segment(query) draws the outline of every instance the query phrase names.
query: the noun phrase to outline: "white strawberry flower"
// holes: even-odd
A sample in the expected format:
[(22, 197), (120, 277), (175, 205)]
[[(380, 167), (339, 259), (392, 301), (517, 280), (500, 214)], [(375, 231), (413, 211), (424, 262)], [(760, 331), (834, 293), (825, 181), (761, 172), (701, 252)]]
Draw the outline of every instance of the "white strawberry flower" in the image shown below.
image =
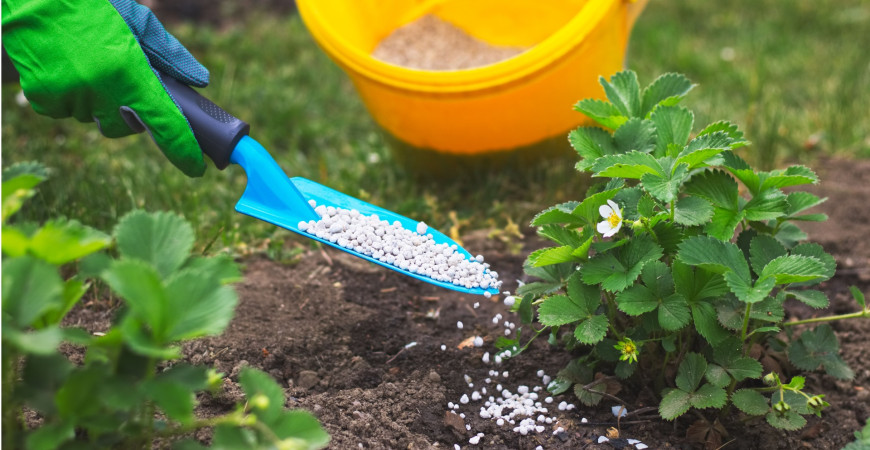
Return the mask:
[(610, 237), (616, 234), (622, 226), (622, 217), (619, 205), (611, 200), (607, 200), (607, 204), (600, 206), (599, 211), (600, 215), (606, 220), (597, 223), (597, 231), (603, 235), (603, 237)]

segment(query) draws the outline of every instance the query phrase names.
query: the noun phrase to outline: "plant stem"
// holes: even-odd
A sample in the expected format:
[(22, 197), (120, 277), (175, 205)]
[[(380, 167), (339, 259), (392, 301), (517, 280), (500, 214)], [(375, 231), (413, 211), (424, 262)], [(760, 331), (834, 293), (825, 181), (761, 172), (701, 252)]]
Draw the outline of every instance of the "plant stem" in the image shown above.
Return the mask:
[(741, 341), (745, 341), (746, 339), (748, 328), (750, 317), (752, 307), (752, 303), (747, 303), (744, 317), (741, 335)]
[(783, 322), (781, 326), (794, 326), (803, 324), (824, 322), (831, 321), (856, 318), (870, 317), (870, 308), (864, 309), (864, 310), (852, 313), (820, 317), (788, 322)]

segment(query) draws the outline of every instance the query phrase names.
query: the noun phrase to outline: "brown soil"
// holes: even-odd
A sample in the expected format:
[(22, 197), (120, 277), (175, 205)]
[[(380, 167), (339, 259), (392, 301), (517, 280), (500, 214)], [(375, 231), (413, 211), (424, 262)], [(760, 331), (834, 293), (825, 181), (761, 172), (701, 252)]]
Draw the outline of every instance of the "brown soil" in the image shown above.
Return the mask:
[(397, 29), (381, 41), (372, 53), (375, 58), (395, 65), (422, 70), (439, 71), (461, 70), (489, 65), (513, 57), (527, 49), (515, 47), (494, 46), (470, 36), (466, 32), (450, 23), (431, 15), (426, 15)]
[[(549, 412), (567, 432), (553, 435), (554, 423), (542, 433), (523, 436), (475, 414), (482, 402), (472, 402), (459, 408), (466, 419), (448, 413), (448, 402), (457, 403), (462, 395), (472, 393), (463, 375), (470, 376), (477, 389), (499, 383), (515, 392), (518, 385), (540, 386), (539, 368), (552, 375), (567, 362), (570, 356), (550, 348), (542, 338), (535, 342), (530, 352), (497, 366), (499, 371), (510, 371), (507, 379), (500, 375), (489, 385), (484, 382), (495, 365), (482, 363), (483, 352), (493, 352), (493, 341), (505, 331), (503, 325), (492, 325), (491, 318), (499, 312), (509, 321), (518, 321), (500, 301), (442, 290), (330, 249), (307, 253), (297, 264), (285, 265), (263, 259), (246, 260), (245, 280), (237, 286), (241, 298), (235, 318), (222, 336), (191, 342), (184, 346), (185, 359), (195, 363), (212, 365), (229, 375), (222, 396), (202, 396), (199, 411), (205, 416), (226, 412), (241, 396), (236, 380), (241, 367), (249, 365), (265, 370), (286, 387), (287, 407), (313, 410), (332, 436), (331, 448), (454, 448), (532, 449), (539, 445), (546, 449), (613, 449), (612, 443), (596, 444), (609, 427), (618, 427), (621, 438), (638, 439), (651, 448), (694, 448), (685, 434), (697, 417), (690, 413), (672, 423), (646, 415), (627, 418), (618, 425), (606, 400), (595, 408), (580, 406), (571, 411), (558, 411), (555, 406), (562, 400), (573, 401), (568, 395), (558, 395)], [(856, 372), (855, 380), (845, 383), (820, 374), (808, 374), (808, 389), (825, 394), (832, 406), (820, 418), (812, 417), (806, 427), (796, 432), (776, 431), (759, 419), (744, 424), (736, 414), (723, 421), (729, 434), (723, 441), (730, 449), (837, 449), (854, 439), (852, 435), (870, 416), (870, 349), (865, 340), (870, 333), (870, 320), (854, 320), (832, 324), (840, 340), (844, 358)], [(823, 286), (833, 301), (828, 313), (843, 313), (858, 310), (847, 291), (850, 284), (870, 293), (870, 247), (865, 237), (870, 235), (868, 212), (870, 161), (829, 160), (817, 165), (823, 182), (812, 191), (830, 199), (821, 209), (832, 216), (827, 224), (808, 226), (812, 240), (822, 243), (838, 260), (840, 273)], [(466, 237), (463, 244), (474, 253), (483, 253), (509, 289), (515, 289), (525, 251), (540, 243), (528, 236), (523, 254), (513, 255), (481, 232)], [(76, 308), (67, 323), (103, 332), (112, 314), (95, 305)], [(618, 395), (634, 410), (656, 404), (651, 390), (628, 382)], [(804, 318), (819, 312), (799, 307), (789, 308), (789, 316)], [(468, 337), (484, 336), (484, 347), (460, 346)], [(468, 439), (481, 431), (485, 435), (479, 446), (471, 446)]]

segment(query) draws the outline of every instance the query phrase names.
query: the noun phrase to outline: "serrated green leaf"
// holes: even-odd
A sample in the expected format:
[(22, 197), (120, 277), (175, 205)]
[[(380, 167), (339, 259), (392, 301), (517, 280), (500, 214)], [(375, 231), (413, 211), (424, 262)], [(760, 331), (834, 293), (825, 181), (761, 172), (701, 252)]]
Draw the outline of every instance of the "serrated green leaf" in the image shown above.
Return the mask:
[(639, 198), (637, 206), (637, 211), (640, 217), (650, 218), (655, 215), (655, 211), (656, 203), (654, 199), (648, 194), (644, 194)]
[(772, 220), (785, 215), (788, 206), (785, 194), (778, 190), (763, 190), (748, 201), (742, 209), (747, 220), (756, 221)]
[(601, 303), (601, 292), (594, 286), (582, 283), (582, 278), (580, 273), (576, 271), (570, 275), (566, 281), (566, 291), (569, 298), (576, 303), (582, 306), (588, 316), (593, 314), (597, 309)]
[(188, 257), (194, 242), (193, 229), (187, 221), (177, 214), (165, 212), (149, 213), (139, 210), (135, 210), (122, 217), (114, 231), (119, 252), (123, 258), (132, 258), (146, 262), (155, 267), (161, 278), (166, 278), (180, 267)]
[(710, 303), (700, 302), (695, 304), (691, 305), (692, 318), (696, 329), (700, 335), (713, 345), (716, 345), (731, 335), (730, 333), (721, 326), (717, 320), (717, 315), (716, 311)]
[(33, 174), (20, 174), (7, 179), (5, 177), (0, 190), (2, 197), (2, 221), (5, 225), (7, 219), (16, 213), (23, 206), (24, 202), (34, 194), (33, 188), (46, 178)]
[(767, 321), (765, 322), (777, 323), (782, 321), (784, 317), (784, 309), (782, 304), (784, 299), (784, 294), (780, 293), (777, 297), (769, 296), (762, 301), (754, 304), (750, 313), (750, 318), (754, 320)]
[(725, 387), (729, 385), (731, 381), (731, 377), (725, 369), (720, 366), (716, 364), (710, 364), (707, 369), (707, 372), (705, 373), (705, 377), (710, 384), (717, 387)]
[(731, 138), (723, 132), (715, 132), (695, 137), (679, 154), (676, 160), (675, 164), (686, 164), (690, 170), (703, 166), (705, 162), (717, 155), (730, 148)]
[(696, 268), (685, 264), (679, 261), (675, 261), (672, 265), (672, 272), (676, 291), (683, 295), (690, 304), (694, 304), (700, 300), (719, 297), (728, 291), (728, 287), (721, 275), (700, 268)]
[(23, 331), (4, 325), (3, 334), (4, 345), (9, 344), (22, 352), (38, 355), (42, 355), (46, 356), (55, 353), (57, 348), (61, 342), (63, 337), (63, 332), (58, 327), (54, 326), (32, 331)]
[(227, 425), (219, 425), (215, 426), (211, 449), (226, 450), (251, 448), (255, 448), (259, 447), (256, 435), (253, 430), (245, 428)]
[(548, 239), (556, 243), (573, 247), (580, 245), (583, 241), (579, 232), (575, 229), (563, 226), (552, 224), (548, 224), (538, 228), (538, 235)]
[(707, 362), (703, 355), (692, 352), (688, 352), (678, 368), (677, 375), (675, 381), (678, 388), (687, 392), (694, 392), (698, 387), (706, 372), (707, 366)]
[(618, 152), (623, 154), (634, 151), (645, 153), (650, 153), (654, 150), (656, 143), (656, 129), (654, 124), (649, 120), (645, 120), (638, 118), (631, 118), (619, 127), (613, 134), (613, 138)]
[(795, 246), (791, 250), (792, 255), (797, 255), (816, 258), (821, 262), (823, 269), (823, 273), (821, 279), (814, 280), (812, 284), (829, 279), (834, 276), (836, 269), (836, 262), (832, 256), (824, 250), (824, 248), (818, 243), (809, 242), (807, 243), (802, 243)]
[(839, 355), (839, 344), (836, 336), (828, 325), (821, 325), (812, 330), (804, 331), (798, 340), (792, 343), (787, 352), (790, 361), (797, 367), (804, 370), (811, 371), (823, 367), (829, 375), (842, 379), (850, 379), (854, 377), (854, 373)]
[(696, 408), (702, 409), (707, 408), (722, 408), (727, 401), (727, 393), (722, 387), (718, 387), (708, 383), (703, 385), (691, 395), (690, 404)]
[(770, 409), (767, 399), (760, 392), (750, 389), (741, 389), (734, 392), (731, 399), (732, 403), (739, 409), (745, 413), (751, 415), (762, 415), (767, 413)]
[(61, 265), (81, 258), (104, 248), (111, 242), (109, 236), (95, 229), (85, 226), (74, 220), (54, 220), (46, 223), (30, 238), (29, 251), (39, 258), (56, 265)]
[(663, 174), (664, 170), (653, 155), (636, 151), (632, 151), (628, 153), (613, 155), (607, 155), (597, 159), (592, 167), (593, 177), (615, 177), (633, 179), (639, 179), (645, 174)]
[[(654, 155), (658, 157), (667, 156), (675, 156), (687, 143), (692, 129), (694, 117), (692, 112), (683, 107), (667, 106), (660, 106), (653, 111), (650, 118), (655, 125), (657, 138)], [(669, 149), (671, 148), (676, 149), (676, 153), (670, 154)]]
[(540, 267), (580, 260), (573, 255), (574, 247), (567, 245), (564, 246), (547, 248), (538, 250), (532, 253), (529, 258), (530, 263), (535, 267)]
[(804, 282), (816, 279), (823, 278), (826, 274), (826, 269), (820, 260), (812, 256), (794, 255), (785, 255), (774, 259), (765, 265), (760, 276), (764, 278), (772, 277), (776, 280), (776, 284), (784, 284)]
[(736, 295), (739, 300), (745, 303), (757, 303), (763, 301), (770, 293), (775, 286), (775, 280), (771, 278), (760, 278), (754, 283), (746, 279), (741, 277), (734, 272), (728, 272), (724, 274), (724, 278), (731, 291)]
[(691, 179), (685, 183), (684, 187), (688, 194), (704, 198), (719, 207), (732, 210), (736, 210), (738, 205), (738, 186), (735, 180), (725, 172), (721, 170), (707, 170), (700, 173), (693, 175)]
[(747, 187), (750, 193), (754, 195), (760, 191), (761, 182), (760, 177), (745, 160), (744, 160), (731, 151), (724, 151), (719, 156), (722, 161), (720, 165), (724, 167)]
[(599, 209), (602, 205), (606, 204), (607, 200), (612, 199), (621, 189), (611, 189), (587, 196), (583, 201), (575, 205), (571, 212), (571, 214), (584, 220), (589, 224), (594, 224), (600, 219)]
[(637, 205), (639, 201), (644, 194), (642, 188), (635, 186), (634, 187), (624, 188), (619, 191), (613, 198), (614, 203), (615, 202), (621, 207), (624, 226), (627, 222), (637, 220), (639, 217), (637, 211)]
[(579, 341), (586, 344), (594, 344), (600, 341), (606, 336), (608, 328), (608, 321), (607, 316), (603, 315), (596, 315), (583, 320), (576, 326), (574, 333), (574, 337)]
[(657, 109), (656, 106), (673, 106), (680, 102), (694, 86), (684, 75), (676, 73), (667, 73), (660, 76), (644, 89), (642, 95), (642, 105), (641, 109), (644, 117)]
[(668, 203), (676, 199), (682, 185), (687, 176), (687, 166), (684, 164), (680, 164), (675, 169), (673, 173), (663, 177), (657, 174), (646, 173), (641, 176), (641, 182), (644, 188), (655, 198), (663, 202)]
[(634, 285), (617, 294), (615, 298), (619, 310), (620, 310), (631, 316), (637, 316), (654, 310), (659, 306), (659, 300), (647, 287), (640, 285)]
[(594, 240), (594, 235), (592, 235), (573, 250), (572, 254), (576, 259), (583, 260), (587, 259), (588, 257), (589, 250)]
[(589, 169), (596, 159), (602, 156), (617, 153), (613, 138), (610, 133), (603, 129), (596, 127), (583, 127), (570, 131), (568, 138), (570, 143), (581, 158), (577, 165), (578, 169), (584, 171)]
[(718, 206), (714, 206), (712, 216), (709, 223), (705, 226), (705, 232), (711, 236), (722, 241), (727, 241), (731, 240), (737, 227), (744, 218), (744, 212), (731, 209), (722, 208)]
[(538, 308), (538, 319), (541, 324), (548, 326), (559, 326), (575, 322), (591, 315), (583, 302), (574, 300), (567, 296), (561, 295), (556, 295), (547, 298), (542, 301)]
[(855, 286), (850, 286), (850, 291), (851, 293), (862, 310), (866, 309), (866, 302), (864, 294)]
[(781, 243), (771, 236), (767, 235), (756, 235), (750, 242), (749, 257), (752, 268), (756, 274), (761, 274), (764, 267), (769, 263), (775, 259), (786, 255), (787, 253), (785, 248)]
[(788, 411), (782, 414), (772, 411), (767, 413), (765, 417), (767, 422), (773, 427), (786, 430), (796, 430), (801, 428), (806, 425), (806, 419), (792, 411)]
[(829, 304), (829, 299), (825, 293), (817, 290), (803, 290), (801, 291), (787, 291), (787, 294), (807, 305), (813, 308), (818, 309), (826, 308)]
[(613, 106), (623, 115), (630, 118), (642, 117), (641, 110), (641, 98), (640, 89), (636, 75), (633, 71), (621, 71), (611, 76), (609, 81), (602, 77), (599, 78), (599, 82), (603, 86), (606, 96)]
[(59, 422), (44, 424), (37, 428), (28, 432), (27, 434), (25, 447), (29, 450), (45, 450), (61, 448), (61, 445), (75, 437), (75, 424), (70, 421)]
[(678, 199), (675, 205), (675, 213), (674, 220), (679, 224), (686, 226), (694, 226), (703, 224), (709, 222), (713, 215), (713, 206), (704, 198), (688, 196)]
[(808, 192), (800, 191), (788, 193), (786, 199), (788, 206), (786, 213), (787, 216), (792, 217), (801, 212), (825, 202), (828, 198), (820, 198), (817, 196)]
[(647, 262), (659, 259), (663, 254), (663, 249), (650, 239), (645, 237), (637, 237), (621, 247), (597, 255), (589, 260), (581, 269), (581, 273), (584, 283), (592, 285), (601, 283), (603, 288), (611, 292), (618, 292), (623, 290), (634, 282)]
[(583, 405), (588, 406), (595, 406), (599, 404), (603, 397), (603, 396), (597, 393), (606, 391), (606, 383), (600, 383), (593, 386), (587, 390), (582, 388), (586, 385), (584, 384), (576, 384), (574, 387), (574, 394)]
[(149, 399), (153, 400), (156, 404), (170, 419), (175, 420), (183, 424), (191, 424), (194, 418), (195, 397), (193, 391), (180, 383), (173, 382), (169, 380), (158, 380), (146, 382), (143, 387)]
[(659, 323), (665, 330), (674, 331), (683, 328), (691, 319), (691, 312), (688, 305), (683, 297), (679, 293), (675, 293), (665, 298), (664, 298), (658, 309), (658, 317)]
[(330, 436), (323, 428), (315, 416), (307, 411), (301, 410), (284, 411), (278, 418), (270, 423), (270, 428), (275, 434), (279, 438), (283, 440), (290, 439), (299, 440), (293, 443), (298, 444), (302, 450), (312, 450), (326, 447), (330, 440)]
[(617, 364), (614, 370), (615, 375), (621, 379), (628, 379), (635, 373), (638, 366), (637, 362), (633, 362), (626, 360), (620, 360)]
[(144, 261), (129, 259), (131, 260), (117, 260), (104, 272), (102, 277), (115, 293), (123, 297), (133, 313), (148, 325), (158, 340), (166, 339), (170, 317), (178, 312), (171, 309), (166, 291), (155, 268)]
[(554, 395), (558, 395), (563, 393), (567, 391), (574, 383), (571, 381), (561, 377), (557, 377), (548, 384), (546, 388), (550, 393)]
[(265, 407), (257, 408), (252, 408), (255, 414), (265, 422), (270, 423), (276, 419), (283, 412), (285, 400), (284, 394), (282, 389), (271, 376), (259, 370), (249, 367), (244, 367), (240, 373), (239, 378), (239, 382), (244, 392), (246, 397), (249, 401), (256, 396), (261, 395), (265, 396), (268, 400)]
[(204, 336), (220, 334), (226, 327), (232, 318), (238, 299), (236, 292), (231, 287), (223, 285), (217, 277), (215, 273), (192, 269), (184, 269), (166, 280), (165, 291), (168, 304), (173, 312), (168, 318), (167, 325), (167, 338), (173, 341), (185, 340)]
[(779, 231), (775, 234), (775, 238), (781, 242), (788, 248), (794, 247), (799, 242), (807, 239), (807, 234), (791, 223), (786, 222), (780, 227)]
[(779, 189), (785, 187), (806, 184), (815, 184), (819, 182), (818, 177), (810, 168), (800, 165), (794, 165), (782, 170), (776, 170), (769, 172), (768, 176), (763, 181), (760, 188), (762, 191), (768, 189)]
[(616, 129), (628, 120), (628, 117), (622, 114), (619, 109), (612, 104), (608, 102), (596, 99), (587, 98), (578, 102), (574, 106), (575, 110), (584, 114), (606, 128), (612, 129)]
[(7, 317), (21, 328), (29, 328), (46, 313), (61, 307), (62, 303), (63, 283), (55, 267), (30, 255), (17, 258), (5, 258), (2, 263), (2, 310), (5, 324)]
[(659, 413), (663, 419), (671, 421), (688, 411), (691, 406), (691, 394), (679, 389), (670, 389), (665, 392), (659, 406)]
[(724, 132), (732, 139), (731, 149), (735, 149), (746, 145), (749, 143), (743, 139), (743, 132), (741, 132), (737, 126), (726, 121), (719, 121), (709, 125), (699, 132), (698, 136), (718, 132)]
[(581, 219), (571, 213), (580, 203), (575, 201), (571, 201), (562, 203), (549, 208), (537, 214), (531, 221), (531, 226), (541, 226), (549, 224), (568, 224), (579, 225), (583, 223)]
[(193, 257), (182, 267), (186, 270), (198, 270), (209, 274), (209, 276), (219, 284), (226, 284), (235, 283), (243, 280), (239, 266), (230, 255), (224, 254), (208, 257)]
[(749, 267), (741, 251), (735, 244), (704, 236), (693, 236), (683, 241), (678, 247), (677, 259), (687, 265), (696, 266), (709, 271), (722, 274), (729, 272), (733, 272), (740, 278), (748, 282), (750, 278)]
[(661, 300), (675, 292), (673, 277), (669, 266), (663, 262), (659, 261), (653, 261), (644, 266), (641, 274), (641, 278), (645, 286), (650, 289), (653, 295)]
[(738, 382), (748, 378), (760, 378), (762, 373), (763, 368), (757, 360), (750, 357), (740, 356), (739, 349), (737, 355), (717, 356), (715, 358), (717, 364), (733, 378)]

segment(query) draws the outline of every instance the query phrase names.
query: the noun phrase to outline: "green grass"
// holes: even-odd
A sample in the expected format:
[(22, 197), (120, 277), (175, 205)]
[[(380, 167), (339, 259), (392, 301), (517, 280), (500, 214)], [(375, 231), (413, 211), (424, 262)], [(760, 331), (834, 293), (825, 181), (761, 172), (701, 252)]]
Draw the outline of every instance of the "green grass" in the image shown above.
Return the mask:
[[(527, 223), (533, 214), (560, 201), (583, 198), (584, 181), (572, 172), (573, 161), (549, 161), (525, 170), (505, 170), (444, 182), (421, 182), (398, 166), (346, 76), (318, 49), (297, 17), (256, 15), (224, 30), (193, 24), (169, 24), (169, 28), (212, 72), (212, 84), (203, 93), (252, 126), (251, 135), (263, 144), (290, 176), (303, 176), (446, 230), (461, 223), (463, 230)], [(834, 153), (862, 157), (870, 156), (870, 64), (869, 49), (870, 6), (860, 0), (692, 2), (651, 2), (633, 32), (627, 67), (637, 71), (644, 85), (663, 72), (683, 72), (699, 85), (684, 103), (696, 112), (696, 129), (714, 120), (727, 119), (739, 124), (753, 144), (747, 152), (749, 159), (770, 167), (788, 160), (809, 163), (818, 155)], [(242, 253), (248, 248), (279, 248), (289, 233), (232, 211), (245, 186), (243, 170), (233, 166), (222, 172), (210, 167), (203, 179), (189, 179), (171, 166), (145, 135), (112, 140), (101, 137), (93, 124), (44, 118), (15, 103), (18, 86), (4, 86), (2, 102), (2, 165), (6, 167), (18, 161), (39, 160), (54, 172), (19, 218), (40, 221), (60, 214), (106, 230), (131, 208), (181, 212), (196, 227), (200, 248), (215, 240), (214, 249), (229, 248)]]

